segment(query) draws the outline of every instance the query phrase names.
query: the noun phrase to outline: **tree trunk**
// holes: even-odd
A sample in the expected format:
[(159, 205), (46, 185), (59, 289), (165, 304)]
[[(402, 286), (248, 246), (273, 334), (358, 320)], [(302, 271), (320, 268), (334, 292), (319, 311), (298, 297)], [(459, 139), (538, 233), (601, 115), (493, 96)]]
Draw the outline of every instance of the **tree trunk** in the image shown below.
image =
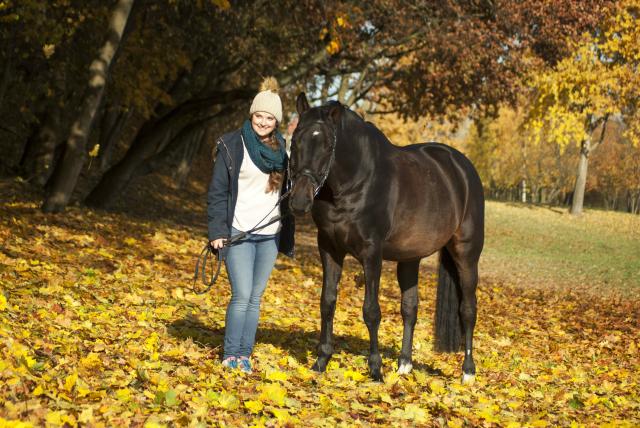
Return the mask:
[(639, 214), (640, 212), (640, 191), (633, 191), (629, 190), (627, 196), (627, 209), (629, 213), (635, 214)]
[(192, 111), (182, 115), (174, 111), (174, 114), (162, 121), (155, 121), (149, 122), (142, 127), (124, 157), (104, 174), (101, 180), (86, 198), (85, 203), (91, 206), (99, 208), (107, 208), (112, 205), (121, 194), (130, 181), (136, 176), (145, 174), (145, 163), (161, 150), (161, 147), (166, 145), (166, 141), (172, 141), (177, 134), (185, 127), (185, 122), (193, 118)]
[(106, 111), (103, 117), (99, 142), (100, 146), (98, 161), (99, 165), (98, 165), (100, 173), (102, 173), (107, 170), (111, 163), (114, 148), (121, 137), (125, 125), (131, 117), (133, 113), (131, 109), (126, 110), (115, 109)]
[(329, 89), (331, 85), (332, 80), (329, 74), (327, 72), (325, 75), (324, 73), (324, 78), (321, 89), (320, 93), (320, 97), (321, 101), (323, 104), (327, 102), (329, 97)]
[(107, 171), (97, 185), (90, 193), (85, 200), (86, 205), (98, 208), (106, 208), (112, 205), (130, 181), (136, 174), (136, 170), (142, 166), (146, 160), (153, 156), (164, 139), (176, 131), (169, 131), (163, 135), (157, 133), (153, 133), (148, 136), (140, 136), (136, 138), (122, 160)]
[(530, 202), (533, 204), (539, 204), (540, 202), (540, 197), (539, 199), (540, 192), (538, 187), (537, 186), (536, 182), (534, 182), (529, 186)]
[(10, 50), (9, 56), (3, 68), (2, 75), (0, 82), (0, 107), (2, 107), (4, 100), (5, 95), (8, 89), (11, 76), (11, 69), (13, 56)]
[(57, 166), (52, 177), (52, 186), (46, 197), (42, 208), (44, 212), (58, 212), (63, 210), (68, 203), (75, 187), (86, 156), (86, 143), (95, 118), (95, 114), (100, 105), (111, 65), (119, 47), (130, 13), (134, 0), (119, 0), (110, 21), (108, 38), (101, 50), (99, 56), (90, 66), (91, 75), (88, 88), (79, 114), (72, 126), (65, 148), (64, 154)]
[(25, 145), (21, 159), (19, 163), (21, 171), (20, 175), (26, 180), (31, 182), (41, 187), (45, 185), (49, 179), (54, 168), (56, 155), (56, 148), (58, 145), (58, 124), (60, 120), (60, 113), (57, 108), (53, 107), (47, 110), (42, 118), (41, 124), (30, 136)]
[(205, 125), (203, 121), (197, 121), (185, 127), (169, 141), (160, 148), (155, 155), (145, 160), (144, 164), (136, 169), (134, 176), (143, 176), (151, 173), (165, 165), (170, 165), (174, 167), (178, 166), (182, 158), (188, 150), (189, 145), (196, 142), (195, 138), (202, 132)]
[[(176, 142), (178, 136), (191, 126), (198, 123), (202, 126), (206, 121), (234, 112), (233, 97), (240, 95), (239, 101), (243, 100), (245, 91), (230, 91), (212, 99), (192, 100), (176, 108), (167, 116), (148, 122), (140, 129), (131, 146), (121, 161), (105, 173), (101, 180), (84, 201), (89, 205), (98, 208), (109, 208), (122, 193), (130, 181), (136, 176), (146, 174), (157, 167), (158, 154), (170, 149), (166, 146)], [(211, 111), (213, 107), (220, 104), (228, 104), (225, 108), (213, 115)]]
[(347, 96), (347, 92), (349, 88), (349, 77), (351, 77), (347, 74), (344, 74), (340, 76), (340, 85), (337, 94), (337, 99), (340, 103), (345, 104)]
[[(587, 120), (589, 124), (588, 136), (581, 145), (580, 156), (578, 167), (577, 175), (570, 212), (570, 214), (577, 216), (582, 214), (586, 184), (589, 157), (592, 152), (603, 143), (606, 133), (606, 129), (609, 117), (609, 114), (605, 114), (599, 121), (590, 116)], [(592, 143), (592, 135), (600, 123), (602, 126), (600, 136), (597, 142)]]
[(615, 187), (612, 191), (610, 187), (605, 187), (602, 192), (603, 199), (606, 210), (611, 210), (615, 211), (617, 208), (617, 202), (619, 198), (619, 190)]
[(590, 136), (581, 143), (580, 157), (578, 165), (577, 176), (573, 194), (572, 202), (570, 210), (570, 214), (577, 216), (582, 214), (587, 175), (591, 141)]
[(190, 172), (194, 160), (196, 156), (200, 151), (203, 141), (205, 141), (208, 131), (204, 129), (200, 129), (198, 132), (193, 134), (188, 144), (184, 148), (173, 175), (175, 181), (178, 189), (183, 187)]

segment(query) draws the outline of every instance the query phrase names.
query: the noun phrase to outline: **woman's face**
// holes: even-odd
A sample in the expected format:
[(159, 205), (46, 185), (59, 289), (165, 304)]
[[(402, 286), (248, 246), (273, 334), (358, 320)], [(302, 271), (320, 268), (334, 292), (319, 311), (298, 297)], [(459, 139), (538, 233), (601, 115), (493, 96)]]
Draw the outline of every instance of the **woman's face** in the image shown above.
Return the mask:
[(252, 128), (260, 138), (268, 137), (275, 128), (276, 126), (276, 118), (272, 115), (268, 113), (264, 112), (256, 112), (251, 116), (251, 120)]

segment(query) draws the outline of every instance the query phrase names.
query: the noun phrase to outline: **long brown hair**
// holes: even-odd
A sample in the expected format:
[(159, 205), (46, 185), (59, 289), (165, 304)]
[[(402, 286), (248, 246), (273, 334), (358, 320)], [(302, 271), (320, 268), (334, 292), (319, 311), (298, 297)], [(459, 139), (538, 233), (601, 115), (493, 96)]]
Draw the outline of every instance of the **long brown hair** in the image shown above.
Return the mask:
[[(264, 193), (270, 193), (278, 191), (281, 187), (283, 180), (283, 175), (284, 175), (282, 171), (274, 171), (269, 174), (269, 179), (267, 187)], [(275, 151), (280, 150), (280, 145), (276, 137), (276, 131), (274, 130), (271, 134), (268, 140), (264, 142), (268, 147)]]

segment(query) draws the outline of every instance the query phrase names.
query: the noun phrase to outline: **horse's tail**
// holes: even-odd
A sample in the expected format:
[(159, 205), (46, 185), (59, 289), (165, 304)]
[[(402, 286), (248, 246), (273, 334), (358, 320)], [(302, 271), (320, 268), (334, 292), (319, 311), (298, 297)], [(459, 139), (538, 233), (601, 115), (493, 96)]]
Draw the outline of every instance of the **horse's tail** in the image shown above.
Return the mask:
[(459, 311), (461, 296), (461, 291), (457, 269), (451, 255), (445, 246), (440, 251), (437, 295), (434, 327), (435, 333), (435, 342), (434, 347), (437, 352), (456, 352), (460, 350), (462, 345), (462, 329)]

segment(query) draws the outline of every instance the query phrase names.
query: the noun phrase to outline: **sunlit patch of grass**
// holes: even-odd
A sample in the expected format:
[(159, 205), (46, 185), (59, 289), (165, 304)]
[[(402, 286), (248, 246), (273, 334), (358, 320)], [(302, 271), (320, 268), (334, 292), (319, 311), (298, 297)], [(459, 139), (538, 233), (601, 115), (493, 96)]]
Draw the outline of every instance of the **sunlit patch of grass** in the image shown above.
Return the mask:
[(640, 289), (640, 216), (616, 212), (588, 210), (580, 217), (571, 216), (563, 209), (503, 203), (488, 201), (486, 207), (486, 239), (481, 264), (481, 272), (518, 285), (551, 286), (569, 289), (576, 288), (603, 291), (618, 291), (624, 293), (637, 293)]

